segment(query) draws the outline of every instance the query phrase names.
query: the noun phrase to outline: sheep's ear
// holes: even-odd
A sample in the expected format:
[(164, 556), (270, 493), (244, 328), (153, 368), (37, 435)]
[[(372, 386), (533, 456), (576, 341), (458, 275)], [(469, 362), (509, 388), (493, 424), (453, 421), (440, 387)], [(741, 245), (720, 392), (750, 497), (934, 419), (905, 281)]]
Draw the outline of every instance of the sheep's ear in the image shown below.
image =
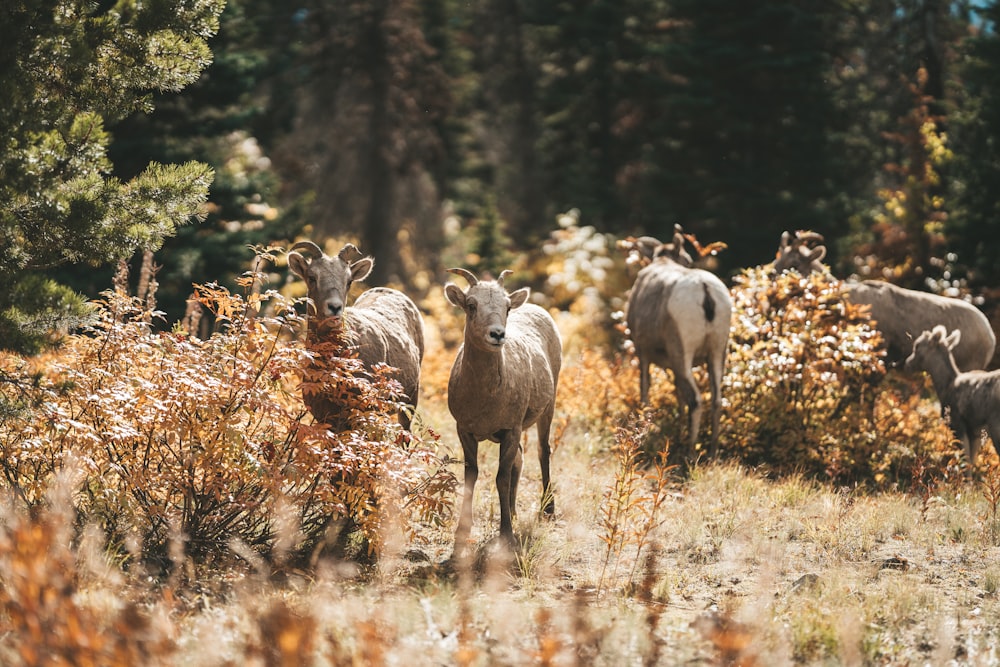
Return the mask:
[(821, 261), (825, 256), (827, 251), (825, 246), (820, 245), (815, 248), (809, 255), (807, 259), (811, 262), (814, 261)]
[(957, 346), (960, 340), (961, 336), (961, 330), (956, 329), (944, 339), (944, 342), (949, 349), (952, 350)]
[(291, 271), (300, 277), (304, 279), (308, 271), (309, 262), (305, 257), (297, 252), (290, 252), (287, 256), (288, 265)]
[(350, 264), (350, 269), (351, 281), (363, 281), (371, 273), (373, 266), (373, 258), (367, 257)]
[(530, 288), (524, 287), (513, 292), (508, 295), (510, 299), (510, 305), (511, 309), (517, 308), (523, 305), (527, 300), (530, 294)]
[(466, 293), (457, 285), (453, 283), (447, 283), (444, 288), (445, 295), (447, 300), (454, 305), (464, 310), (466, 302)]

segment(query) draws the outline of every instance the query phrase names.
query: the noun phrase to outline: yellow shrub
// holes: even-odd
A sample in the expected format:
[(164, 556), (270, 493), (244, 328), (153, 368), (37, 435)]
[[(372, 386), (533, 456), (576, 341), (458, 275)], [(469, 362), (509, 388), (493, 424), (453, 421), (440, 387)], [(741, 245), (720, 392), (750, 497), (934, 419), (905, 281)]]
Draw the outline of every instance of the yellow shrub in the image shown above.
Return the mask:
[(800, 472), (841, 484), (868, 483), (876, 485), (910, 482), (913, 467), (917, 462), (940, 475), (953, 462), (954, 452), (948, 430), (934, 410), (926, 410), (922, 401), (902, 397), (919, 393), (921, 386), (898, 376), (886, 377), (880, 334), (872, 327), (866, 310), (845, 300), (842, 282), (816, 273), (805, 278), (791, 272), (780, 275), (759, 268), (743, 271), (732, 291), (735, 305), (731, 343), (724, 385), (727, 418), (725, 445), (730, 454), (752, 465), (765, 464), (778, 472)]

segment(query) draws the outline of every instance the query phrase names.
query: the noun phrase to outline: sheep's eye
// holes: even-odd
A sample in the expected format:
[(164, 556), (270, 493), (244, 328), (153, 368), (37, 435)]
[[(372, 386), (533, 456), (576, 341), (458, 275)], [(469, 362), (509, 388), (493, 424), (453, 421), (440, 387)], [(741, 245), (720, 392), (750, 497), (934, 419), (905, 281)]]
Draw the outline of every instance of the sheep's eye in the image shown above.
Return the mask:
[(474, 314), (475, 313), (477, 309), (477, 305), (475, 302), (469, 301), (467, 304), (467, 309), (470, 314)]

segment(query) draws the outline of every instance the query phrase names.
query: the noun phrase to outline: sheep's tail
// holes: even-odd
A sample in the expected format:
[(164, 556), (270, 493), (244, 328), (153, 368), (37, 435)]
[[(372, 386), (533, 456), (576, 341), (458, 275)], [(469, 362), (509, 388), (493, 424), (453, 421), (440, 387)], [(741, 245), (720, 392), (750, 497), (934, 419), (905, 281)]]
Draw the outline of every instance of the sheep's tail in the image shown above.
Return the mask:
[(703, 302), (704, 315), (707, 322), (713, 322), (716, 314), (716, 304), (709, 291), (709, 287), (706, 282), (703, 287), (705, 298)]

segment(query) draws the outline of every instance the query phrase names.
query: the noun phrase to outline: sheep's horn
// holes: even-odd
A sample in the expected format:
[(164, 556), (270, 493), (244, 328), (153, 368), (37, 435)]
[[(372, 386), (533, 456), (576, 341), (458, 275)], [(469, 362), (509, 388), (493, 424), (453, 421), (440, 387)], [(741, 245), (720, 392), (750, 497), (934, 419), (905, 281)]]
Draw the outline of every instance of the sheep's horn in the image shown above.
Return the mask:
[(478, 284), (479, 280), (472, 272), (466, 269), (462, 268), (448, 268), (447, 272), (462, 276), (469, 284), (471, 286)]
[(352, 261), (352, 258), (348, 256), (350, 253), (358, 257), (363, 257), (363, 255), (359, 249), (351, 243), (346, 243), (338, 253), (338, 257), (348, 263)]
[(304, 251), (306, 255), (317, 258), (322, 257), (324, 253), (320, 247), (314, 242), (306, 240), (307, 241), (300, 241), (294, 244), (289, 250), (289, 252), (296, 251)]
[(513, 271), (509, 269), (504, 269), (496, 280), (498, 285), (503, 286), (504, 280), (506, 277), (513, 274)]
[(812, 231), (797, 230), (796, 233), (796, 237), (799, 242), (809, 242), (816, 241), (822, 243), (826, 240), (823, 235)]
[(639, 253), (647, 258), (652, 258), (655, 254), (658, 248), (664, 244), (659, 239), (649, 236), (640, 236), (636, 241)]

